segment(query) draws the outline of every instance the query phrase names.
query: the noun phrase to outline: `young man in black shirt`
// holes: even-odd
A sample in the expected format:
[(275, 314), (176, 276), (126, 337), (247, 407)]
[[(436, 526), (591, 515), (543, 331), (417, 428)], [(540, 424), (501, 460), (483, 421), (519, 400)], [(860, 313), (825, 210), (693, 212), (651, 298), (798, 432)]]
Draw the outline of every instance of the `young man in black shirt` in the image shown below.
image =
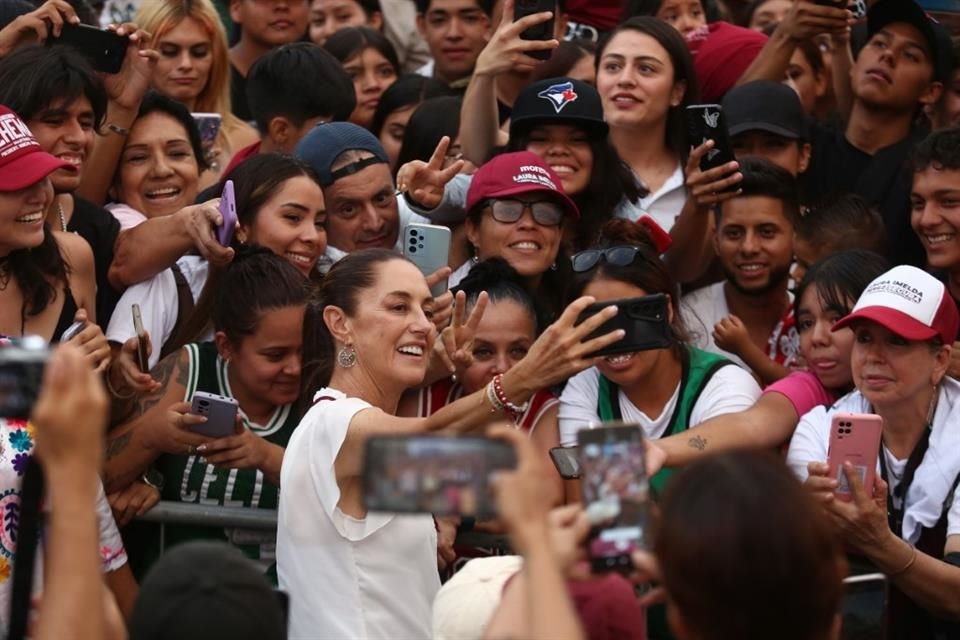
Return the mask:
[[(811, 127), (812, 156), (809, 169), (802, 176), (803, 192), (827, 198), (844, 193), (856, 193), (878, 208), (886, 226), (890, 245), (889, 255), (896, 264), (922, 265), (925, 261), (923, 248), (910, 230), (909, 205), (910, 181), (902, 169), (911, 150), (927, 132), (914, 124), (922, 109), (937, 102), (950, 69), (949, 37), (945, 29), (931, 20), (913, 0), (879, 0), (869, 11), (867, 19), (867, 42), (859, 53), (851, 73), (852, 107), (844, 130), (838, 131), (815, 125)], [(836, 9), (799, 2), (781, 24), (762, 53), (764, 77), (781, 79), (789, 54), (781, 67), (776, 64), (763, 64), (782, 60), (810, 30), (812, 22), (829, 31), (828, 24), (838, 22)], [(843, 11), (839, 13), (839, 27), (844, 25)]]

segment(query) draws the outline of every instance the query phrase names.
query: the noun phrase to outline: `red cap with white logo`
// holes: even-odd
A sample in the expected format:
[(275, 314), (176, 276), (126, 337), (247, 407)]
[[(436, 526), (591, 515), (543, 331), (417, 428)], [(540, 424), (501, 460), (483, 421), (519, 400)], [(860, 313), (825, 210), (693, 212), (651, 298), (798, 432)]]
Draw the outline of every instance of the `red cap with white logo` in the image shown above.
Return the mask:
[(17, 191), (33, 185), (57, 170), (63, 168), (76, 169), (71, 165), (42, 150), (30, 131), (21, 119), (7, 107), (0, 105), (0, 192)]
[(508, 197), (522, 194), (539, 192), (552, 194), (566, 209), (566, 214), (574, 219), (579, 219), (580, 215), (578, 208), (564, 191), (559, 177), (540, 157), (528, 151), (520, 151), (496, 156), (477, 170), (468, 189), (466, 207), (469, 212), (486, 199)]

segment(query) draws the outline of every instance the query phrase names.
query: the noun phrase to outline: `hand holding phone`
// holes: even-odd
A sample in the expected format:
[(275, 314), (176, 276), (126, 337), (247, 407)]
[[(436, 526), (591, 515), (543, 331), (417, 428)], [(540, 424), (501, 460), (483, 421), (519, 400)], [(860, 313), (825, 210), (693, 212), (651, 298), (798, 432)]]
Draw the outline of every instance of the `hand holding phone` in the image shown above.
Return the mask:
[(581, 476), (581, 472), (578, 447), (554, 447), (549, 450), (550, 456), (560, 476), (565, 479), (579, 479)]
[[(515, 0), (513, 20), (515, 22), (527, 16), (548, 11), (554, 13), (550, 19), (528, 28), (521, 32), (520, 36), (521, 40), (536, 41), (546, 41), (554, 39), (554, 28), (557, 10), (557, 0)], [(550, 58), (553, 49), (539, 49), (524, 52), (529, 56), (541, 60), (546, 60)]]
[(63, 332), (60, 338), (60, 342), (67, 342), (69, 341), (83, 331), (87, 324), (86, 321), (81, 320), (73, 323)]
[(192, 399), (191, 413), (208, 418), (206, 422), (192, 426), (191, 430), (199, 434), (214, 438), (222, 438), (233, 434), (235, 430), (236, 419), (239, 407), (237, 401), (232, 398), (202, 391), (196, 391)]
[(593, 304), (586, 308), (578, 320), (577, 325), (613, 304), (618, 307), (618, 314), (587, 336), (586, 341), (619, 329), (626, 331), (623, 339), (593, 353), (591, 357), (614, 355), (669, 347), (672, 343), (672, 332), (669, 321), (669, 305), (667, 296), (663, 294), (654, 294), (648, 296), (612, 301), (604, 301)]
[(227, 180), (222, 191), (218, 208), (222, 216), (222, 224), (218, 226), (216, 230), (217, 238), (220, 244), (225, 247), (229, 247), (232, 241), (233, 237), (238, 221), (236, 210), (236, 203), (234, 185), (233, 180)]
[(644, 447), (640, 425), (624, 423), (607, 423), (600, 427), (582, 430), (578, 434), (580, 455), (582, 488), (586, 514), (594, 527), (588, 550), (593, 571), (628, 570), (632, 568), (631, 555), (634, 550), (648, 548), (647, 532), (649, 517), (649, 484), (644, 465)]
[(868, 414), (838, 413), (832, 417), (828, 458), (830, 477), (839, 482), (835, 494), (838, 500), (850, 502), (853, 498), (850, 483), (843, 465), (848, 462), (852, 465), (868, 495), (872, 495), (875, 483), (876, 471), (882, 438), (883, 420), (880, 416)]
[(703, 172), (720, 167), (735, 160), (733, 149), (721, 104), (701, 104), (687, 106), (685, 114), (690, 144), (693, 148), (704, 144), (709, 140), (714, 140), (714, 145), (701, 160), (700, 167)]
[(48, 45), (57, 44), (64, 44), (72, 47), (89, 60), (95, 70), (101, 72), (109, 74), (116, 74), (121, 70), (129, 43), (128, 38), (109, 31), (82, 24), (66, 23), (62, 25), (60, 36), (46, 40)]

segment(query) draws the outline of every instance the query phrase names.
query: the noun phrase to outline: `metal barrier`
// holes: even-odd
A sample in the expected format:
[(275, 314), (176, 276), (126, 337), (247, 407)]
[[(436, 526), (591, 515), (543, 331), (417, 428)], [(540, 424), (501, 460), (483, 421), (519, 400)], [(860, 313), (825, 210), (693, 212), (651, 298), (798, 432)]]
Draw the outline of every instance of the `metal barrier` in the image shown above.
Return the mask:
[[(277, 510), (230, 507), (168, 501), (161, 501), (138, 520), (160, 523), (160, 540), (161, 552), (165, 551), (165, 525), (172, 524), (265, 530), (275, 530), (277, 526)], [(458, 533), (456, 541), (457, 546), (488, 548), (507, 550), (511, 549), (507, 536), (477, 531), (464, 531)]]

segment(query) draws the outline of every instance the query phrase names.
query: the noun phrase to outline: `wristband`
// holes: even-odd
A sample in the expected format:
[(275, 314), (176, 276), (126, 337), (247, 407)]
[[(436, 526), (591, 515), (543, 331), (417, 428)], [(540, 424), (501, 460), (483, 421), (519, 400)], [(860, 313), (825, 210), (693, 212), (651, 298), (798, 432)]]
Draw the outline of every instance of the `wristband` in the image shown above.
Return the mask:
[(916, 547), (910, 545), (911, 553), (910, 559), (907, 562), (903, 567), (895, 571), (887, 573), (888, 577), (895, 577), (900, 575), (904, 573), (912, 567), (916, 560), (918, 553)]
[(494, 382), (492, 379), (488, 384), (485, 389), (486, 398), (491, 406), (491, 413), (501, 412), (505, 411), (505, 407), (501, 402), (496, 393), (494, 387)]

